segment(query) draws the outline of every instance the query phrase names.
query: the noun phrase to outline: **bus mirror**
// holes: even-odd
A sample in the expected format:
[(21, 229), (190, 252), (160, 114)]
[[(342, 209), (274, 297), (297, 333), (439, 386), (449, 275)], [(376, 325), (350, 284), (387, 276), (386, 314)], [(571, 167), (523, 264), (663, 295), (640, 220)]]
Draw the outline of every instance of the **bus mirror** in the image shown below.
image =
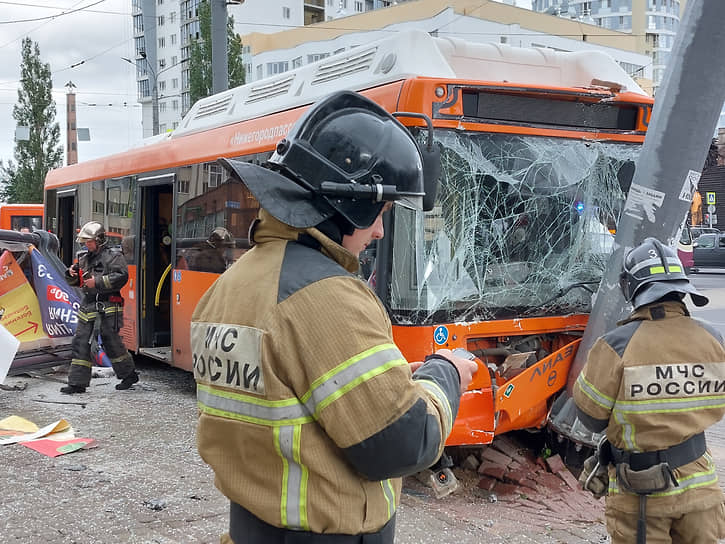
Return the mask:
[(423, 146), (421, 150), (423, 158), (423, 168), (425, 196), (423, 198), (423, 211), (431, 211), (434, 207), (437, 195), (441, 170), (441, 165), (440, 148), (437, 144), (433, 144), (430, 148)]
[(440, 174), (441, 170), (440, 155), (440, 146), (433, 141), (433, 125), (431, 120), (427, 115), (415, 112), (393, 112), (392, 115), (396, 118), (404, 117), (421, 119), (426, 123), (427, 129), (427, 136), (425, 144), (419, 144), (419, 148), (421, 152), (423, 160), (424, 187), (425, 195), (423, 198), (423, 211), (429, 211), (433, 209), (437, 194)]

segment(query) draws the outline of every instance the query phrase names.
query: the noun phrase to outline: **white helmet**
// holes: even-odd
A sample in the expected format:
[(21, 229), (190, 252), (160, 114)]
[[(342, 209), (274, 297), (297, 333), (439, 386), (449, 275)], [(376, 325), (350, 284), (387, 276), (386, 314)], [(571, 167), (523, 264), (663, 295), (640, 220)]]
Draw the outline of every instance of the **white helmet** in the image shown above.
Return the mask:
[(77, 242), (82, 244), (90, 240), (94, 240), (100, 247), (106, 243), (106, 236), (104, 227), (99, 222), (91, 221), (84, 224), (78, 233), (76, 239)]

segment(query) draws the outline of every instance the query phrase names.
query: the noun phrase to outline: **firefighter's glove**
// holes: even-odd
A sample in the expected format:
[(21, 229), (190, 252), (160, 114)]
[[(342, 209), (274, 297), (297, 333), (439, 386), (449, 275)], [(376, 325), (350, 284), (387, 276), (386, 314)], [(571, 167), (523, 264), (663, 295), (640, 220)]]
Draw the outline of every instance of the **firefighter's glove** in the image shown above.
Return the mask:
[(606, 495), (608, 490), (609, 483), (608, 468), (600, 463), (597, 455), (593, 455), (584, 461), (583, 469), (579, 477), (579, 481), (583, 489), (589, 491), (598, 499)]

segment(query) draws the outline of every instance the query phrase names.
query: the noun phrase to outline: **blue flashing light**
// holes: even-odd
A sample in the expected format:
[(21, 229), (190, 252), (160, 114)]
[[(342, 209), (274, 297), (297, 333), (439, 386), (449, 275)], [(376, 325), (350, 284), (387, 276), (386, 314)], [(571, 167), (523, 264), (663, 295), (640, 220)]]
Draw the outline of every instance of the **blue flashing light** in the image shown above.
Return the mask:
[(575, 208), (577, 212), (581, 215), (584, 211), (585, 207), (584, 203), (580, 201), (576, 201), (575, 204)]

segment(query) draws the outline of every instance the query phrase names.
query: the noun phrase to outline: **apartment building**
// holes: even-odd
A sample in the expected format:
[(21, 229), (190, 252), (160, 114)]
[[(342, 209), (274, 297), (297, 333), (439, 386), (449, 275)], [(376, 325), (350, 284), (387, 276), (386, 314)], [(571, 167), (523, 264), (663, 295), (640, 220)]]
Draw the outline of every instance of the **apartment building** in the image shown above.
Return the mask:
[(532, 10), (539, 12), (579, 21), (630, 34), (635, 37), (637, 52), (643, 53), (651, 57), (653, 88), (648, 90), (654, 95), (661, 84), (687, 0), (532, 0)]

